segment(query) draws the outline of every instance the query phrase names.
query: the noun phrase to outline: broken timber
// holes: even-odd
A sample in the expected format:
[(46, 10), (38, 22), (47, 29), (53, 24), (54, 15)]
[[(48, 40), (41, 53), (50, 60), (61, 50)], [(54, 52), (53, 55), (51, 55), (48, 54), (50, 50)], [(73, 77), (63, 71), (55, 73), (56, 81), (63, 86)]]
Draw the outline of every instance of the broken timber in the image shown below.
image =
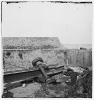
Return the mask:
[[(32, 80), (35, 78), (42, 77), (42, 75), (40, 74), (42, 74), (40, 70), (33, 70), (35, 71), (29, 70), (26, 70), (22, 71), (16, 71), (11, 73), (9, 72), (5, 72), (3, 77), (4, 83), (4, 87), (6, 87), (8, 89), (15, 88), (15, 85), (17, 87), (21, 85), (22, 82), (24, 82)], [(62, 73), (63, 69), (63, 66), (59, 66), (56, 68), (49, 68), (45, 69), (47, 68), (44, 69), (46, 74), (47, 74), (48, 77), (50, 77), (57, 74)]]

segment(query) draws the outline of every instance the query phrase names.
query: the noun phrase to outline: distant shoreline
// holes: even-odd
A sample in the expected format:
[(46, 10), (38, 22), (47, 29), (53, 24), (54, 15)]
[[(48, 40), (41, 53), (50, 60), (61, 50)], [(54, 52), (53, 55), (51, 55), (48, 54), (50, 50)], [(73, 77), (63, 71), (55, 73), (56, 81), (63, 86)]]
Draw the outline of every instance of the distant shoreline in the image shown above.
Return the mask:
[(63, 44), (63, 46), (69, 49), (80, 49), (82, 47), (87, 49), (91, 49), (92, 48), (92, 44)]

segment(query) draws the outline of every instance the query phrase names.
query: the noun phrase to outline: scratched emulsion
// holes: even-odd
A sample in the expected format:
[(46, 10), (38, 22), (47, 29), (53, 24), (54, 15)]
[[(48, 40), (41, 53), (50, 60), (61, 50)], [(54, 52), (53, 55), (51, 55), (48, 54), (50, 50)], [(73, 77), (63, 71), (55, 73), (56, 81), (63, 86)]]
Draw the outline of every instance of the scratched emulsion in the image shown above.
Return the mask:
[[(91, 1), (84, 2), (86, 1), (83, 2), (82, 1), (80, 2), (79, 2), (75, 1), (77, 2), (73, 1), (4, 1), (8, 4), (12, 4), (15, 3), (15, 4), (19, 3), (23, 3), (34, 2), (38, 2), (45, 3), (49, 2), (50, 3), (56, 3), (56, 4), (60, 3), (63, 4), (61, 3), (74, 4), (91, 4), (93, 2)], [(2, 2), (3, 2), (3, 1), (2, 0)]]

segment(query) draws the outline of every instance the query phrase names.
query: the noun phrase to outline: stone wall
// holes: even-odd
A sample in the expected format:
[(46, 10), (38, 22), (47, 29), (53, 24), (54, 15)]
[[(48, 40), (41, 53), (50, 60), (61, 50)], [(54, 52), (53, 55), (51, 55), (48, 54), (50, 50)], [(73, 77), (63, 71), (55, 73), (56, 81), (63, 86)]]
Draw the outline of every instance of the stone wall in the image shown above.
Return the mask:
[[(33, 60), (34, 59), (38, 57), (42, 57), (44, 61), (47, 65), (52, 65), (50, 64), (54, 65), (52, 64), (57, 65), (64, 65), (64, 53), (58, 53), (58, 51), (56, 50), (32, 50), (34, 51), (28, 50), (5, 50), (3, 51), (4, 53), (4, 57), (3, 55), (4, 59), (3, 57), (4, 61), (4, 67), (5, 69), (10, 68), (25, 68), (26, 69), (33, 68), (32, 62)], [(9, 53), (10, 51), (10, 55), (7, 55), (7, 53)]]
[(3, 49), (47, 49), (52, 48), (50, 49), (54, 48), (57, 48), (61, 46), (61, 44), (58, 38), (56, 37), (4, 37), (6, 38), (2, 38), (2, 43)]

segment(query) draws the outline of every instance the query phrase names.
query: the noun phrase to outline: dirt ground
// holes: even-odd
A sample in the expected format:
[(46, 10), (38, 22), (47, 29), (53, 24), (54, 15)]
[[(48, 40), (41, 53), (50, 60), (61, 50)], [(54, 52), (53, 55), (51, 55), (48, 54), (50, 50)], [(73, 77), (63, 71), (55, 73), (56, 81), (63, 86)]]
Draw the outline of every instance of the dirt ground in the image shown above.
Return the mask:
[(19, 87), (15, 88), (16, 89), (12, 89), (9, 91), (13, 93), (13, 97), (15, 98), (16, 97), (25, 97), (29, 98), (30, 97), (34, 97), (35, 96), (34, 93), (38, 91), (39, 89), (40, 91), (41, 85), (41, 84), (36, 83), (33, 83), (26, 85), (26, 87), (21, 87), (23, 86)]

